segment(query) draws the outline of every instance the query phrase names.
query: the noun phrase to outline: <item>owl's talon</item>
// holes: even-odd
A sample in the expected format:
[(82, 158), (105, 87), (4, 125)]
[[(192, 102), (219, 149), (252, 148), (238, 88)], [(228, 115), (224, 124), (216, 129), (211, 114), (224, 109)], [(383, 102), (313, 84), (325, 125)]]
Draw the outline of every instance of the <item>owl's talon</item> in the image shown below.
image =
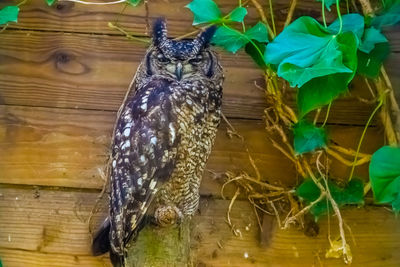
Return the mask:
[(171, 225), (178, 224), (182, 221), (183, 215), (181, 211), (175, 206), (162, 206), (158, 208), (157, 209), (154, 215), (156, 223), (160, 226), (165, 227)]

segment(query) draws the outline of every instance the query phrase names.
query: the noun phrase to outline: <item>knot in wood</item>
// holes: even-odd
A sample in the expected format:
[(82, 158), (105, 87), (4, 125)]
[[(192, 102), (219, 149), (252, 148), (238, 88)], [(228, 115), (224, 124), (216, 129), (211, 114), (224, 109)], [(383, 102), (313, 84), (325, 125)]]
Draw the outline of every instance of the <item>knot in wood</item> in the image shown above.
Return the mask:
[(160, 206), (155, 212), (155, 219), (158, 225), (164, 227), (175, 224), (180, 222), (182, 217), (182, 212), (175, 206)]
[(69, 62), (71, 59), (71, 58), (67, 53), (63, 52), (58, 52), (55, 57), (56, 58), (56, 62), (59, 63), (65, 64)]
[(72, 2), (60, 2), (55, 5), (55, 9), (60, 13), (66, 13), (70, 11), (74, 6), (74, 3)]

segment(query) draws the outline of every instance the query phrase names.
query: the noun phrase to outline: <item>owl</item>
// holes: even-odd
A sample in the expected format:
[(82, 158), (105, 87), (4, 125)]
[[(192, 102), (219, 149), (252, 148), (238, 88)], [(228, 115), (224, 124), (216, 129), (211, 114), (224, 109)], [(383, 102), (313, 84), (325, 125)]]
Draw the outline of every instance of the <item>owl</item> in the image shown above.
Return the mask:
[(165, 20), (159, 19), (154, 23), (152, 43), (138, 69), (125, 100), (119, 111), (114, 131), (109, 172), (110, 177), (109, 216), (94, 238), (92, 249), (95, 256), (109, 251), (114, 266), (124, 265), (124, 257), (128, 243), (138, 235), (146, 218), (151, 217), (152, 221), (160, 225), (168, 225), (176, 223), (183, 218), (193, 216), (199, 204), (199, 188), (203, 171), (214, 142), (221, 115), (223, 72), (216, 53), (210, 48), (210, 41), (215, 31), (214, 27), (208, 28), (193, 39), (175, 40), (167, 37), (167, 30)]

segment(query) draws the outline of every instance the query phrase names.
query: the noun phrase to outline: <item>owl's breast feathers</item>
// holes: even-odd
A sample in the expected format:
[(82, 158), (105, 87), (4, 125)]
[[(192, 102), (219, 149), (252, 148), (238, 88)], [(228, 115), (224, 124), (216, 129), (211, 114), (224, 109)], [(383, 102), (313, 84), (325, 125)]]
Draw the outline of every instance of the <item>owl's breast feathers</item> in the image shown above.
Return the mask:
[[(186, 195), (190, 192), (198, 190), (199, 178), (211, 148), (219, 118), (222, 89), (220, 84), (216, 85), (210, 81), (194, 81), (178, 83), (166, 79), (154, 77), (151, 81), (138, 88), (136, 92), (129, 96), (118, 118), (112, 148), (111, 177), (110, 224), (110, 240), (113, 251), (121, 255), (126, 245), (132, 237), (136, 235), (137, 229), (155, 196), (160, 202), (171, 201), (182, 209), (193, 209), (194, 203), (183, 203), (188, 200), (197, 203), (198, 199), (191, 200)], [(201, 163), (195, 164), (195, 155), (207, 154), (199, 159)], [(196, 179), (194, 187), (189, 184)], [(164, 194), (168, 196), (157, 197)]]

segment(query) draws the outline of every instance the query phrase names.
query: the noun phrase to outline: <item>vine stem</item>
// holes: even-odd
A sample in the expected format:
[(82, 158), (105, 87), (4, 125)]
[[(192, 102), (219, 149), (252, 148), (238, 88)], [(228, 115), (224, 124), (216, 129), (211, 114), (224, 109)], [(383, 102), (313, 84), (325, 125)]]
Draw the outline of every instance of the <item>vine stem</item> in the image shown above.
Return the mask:
[(336, 0), (336, 3), (337, 13), (340, 25), (338, 33), (339, 35), (342, 31), (343, 24), (340, 8), (340, 3), (339, 5), (340, 0)]
[[(390, 145), (396, 145), (400, 139), (400, 132), (396, 132), (391, 116), (389, 109), (389, 105), (392, 112), (398, 116), (400, 116), (400, 111), (394, 95), (393, 89), (390, 85), (385, 86), (380, 78), (375, 83), (376, 89), (377, 87), (378, 94), (385, 94), (389, 96), (389, 99), (384, 99), (383, 107), (380, 113), (380, 117), (384, 127), (387, 140)], [(400, 118), (397, 118), (397, 128), (398, 130), (400, 126), (398, 124), (400, 122)], [(390, 101), (388, 104), (388, 100)]]
[(129, 39), (138, 41), (146, 43), (150, 43), (150, 40), (134, 36), (126, 31), (120, 27), (116, 25), (111, 22), (109, 22), (108, 25), (109, 28), (115, 29), (119, 31), (124, 34)]
[(6, 30), (9, 25), (8, 23), (6, 24), (0, 29), (0, 33), (1, 33)]
[(321, 127), (324, 127), (326, 125), (329, 115), (332, 103), (332, 100), (329, 104), (327, 109), (325, 118), (323, 123)]
[(369, 0), (359, 0), (360, 3), (364, 14), (366, 15), (368, 14), (373, 15), (373, 9), (371, 5)]
[[(242, 29), (244, 33), (246, 30), (245, 24), (243, 20), (241, 23), (242, 25)], [(242, 0), (239, 0), (239, 6), (242, 7)]]
[(116, 18), (114, 24), (115, 22), (115, 25), (119, 23), (119, 20), (122, 15), (126, 9), (129, 4), (128, 3), (127, 1), (124, 6), (120, 12), (118, 14)]
[(371, 188), (371, 183), (369, 180), (368, 183), (364, 186), (364, 190), (362, 191), (364, 191), (364, 195), (366, 195), (369, 191)]
[(325, 0), (322, 0), (322, 17), (325, 29), (326, 27), (327, 29), (327, 26), (325, 14)]
[(276, 30), (274, 18), (273, 6), (272, 5), (272, 0), (269, 0), (269, 6), (271, 18), (273, 30), (275, 37), (276, 35)]
[(350, 161), (344, 158), (338, 153), (335, 151), (334, 151), (328, 147), (325, 150), (327, 153), (328, 154), (336, 159), (342, 163), (347, 166), (352, 167), (353, 165), (356, 166), (362, 165), (370, 161), (371, 157), (372, 156), (365, 156), (355, 162)]
[[(375, 85), (378, 92), (378, 94), (386, 93), (389, 97), (390, 103), (389, 108), (387, 102), (384, 103), (384, 107), (381, 112), (380, 116), (382, 121), (384, 125), (386, 137), (390, 145), (394, 145), (399, 144), (400, 140), (400, 111), (399, 106), (395, 98), (392, 85), (383, 65), (381, 68), (381, 74), (387, 86), (381, 84), (380, 79), (375, 81)], [(363, 11), (364, 15), (374, 16), (374, 12), (369, 0), (359, 0)], [(394, 120), (397, 122), (396, 127), (393, 123), (389, 111), (393, 111)]]
[[(353, 156), (357, 155), (356, 154), (356, 151), (352, 149), (348, 148), (345, 148), (338, 145), (334, 145), (332, 144), (331, 143), (330, 148), (342, 153), (346, 155)], [(371, 154), (363, 153), (359, 152), (358, 155), (362, 157), (369, 157), (373, 156)]]
[(352, 259), (347, 247), (347, 243), (343, 225), (343, 218), (342, 218), (340, 210), (336, 202), (333, 198), (330, 191), (327, 180), (327, 178), (323, 176), (326, 186), (326, 191), (327, 197), (330, 201), (333, 209), (337, 217), (339, 225), (340, 239), (341, 237), (342, 244), (341, 251), (342, 249), (343, 258), (346, 264), (350, 264), (352, 261)]
[(265, 25), (266, 23), (267, 29), (271, 39), (273, 39), (275, 36), (274, 32), (271, 28), (269, 24), (266, 16), (260, 3), (256, 0), (251, 0), (252, 3), (255, 7), (259, 14), (261, 18), (261, 20)]
[(383, 104), (384, 100), (384, 96), (382, 95), (380, 98), (379, 103), (375, 108), (369, 118), (365, 126), (363, 131), (359, 142), (357, 148), (355, 157), (353, 162), (351, 171), (349, 177), (349, 181), (352, 179), (354, 172), (358, 156), (361, 146), (367, 130), (372, 119), (376, 113)]
[(22, 1), (16, 5), (18, 6), (18, 7), (25, 4), (28, 0), (24, 0)]
[(291, 22), (295, 9), (297, 5), (297, 0), (292, 0), (292, 2), (291, 2), (287, 17), (284, 24), (284, 27), (288, 26)]
[(307, 212), (315, 205), (321, 201), (323, 200), (326, 195), (326, 192), (321, 192), (320, 196), (315, 200), (311, 202), (310, 203), (310, 204), (305, 207), (297, 213), (294, 215), (286, 219), (284, 223), (283, 229), (287, 229), (291, 223), (292, 223), (301, 216), (305, 214)]

